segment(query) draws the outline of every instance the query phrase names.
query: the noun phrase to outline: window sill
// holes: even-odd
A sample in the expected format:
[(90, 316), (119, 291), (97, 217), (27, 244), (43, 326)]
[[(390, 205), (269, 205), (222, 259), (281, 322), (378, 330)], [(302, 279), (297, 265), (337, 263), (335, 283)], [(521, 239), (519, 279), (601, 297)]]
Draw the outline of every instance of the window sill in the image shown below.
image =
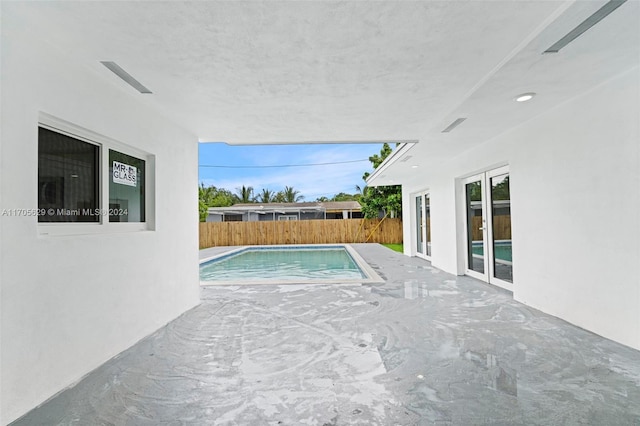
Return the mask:
[(155, 231), (146, 223), (95, 223), (91, 224), (79, 223), (38, 223), (38, 237), (45, 237), (71, 236), (108, 234), (123, 233), (129, 233), (149, 231)]

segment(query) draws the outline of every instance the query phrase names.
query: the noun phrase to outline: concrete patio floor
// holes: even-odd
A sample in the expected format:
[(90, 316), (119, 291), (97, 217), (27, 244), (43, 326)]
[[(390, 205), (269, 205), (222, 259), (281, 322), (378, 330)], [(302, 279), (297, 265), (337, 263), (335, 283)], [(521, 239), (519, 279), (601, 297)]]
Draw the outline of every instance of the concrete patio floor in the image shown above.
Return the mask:
[[(470, 278), (453, 276), (432, 268), (427, 261), (407, 257), (376, 244), (357, 244), (352, 245), (387, 282), (381, 285), (307, 285), (217, 286), (202, 288), (202, 304), (188, 312), (88, 375), (85, 379), (17, 421), (15, 425), (487, 425), (640, 425), (640, 352), (615, 343), (513, 301), (510, 293)], [(201, 254), (206, 255), (222, 249), (212, 249)]]

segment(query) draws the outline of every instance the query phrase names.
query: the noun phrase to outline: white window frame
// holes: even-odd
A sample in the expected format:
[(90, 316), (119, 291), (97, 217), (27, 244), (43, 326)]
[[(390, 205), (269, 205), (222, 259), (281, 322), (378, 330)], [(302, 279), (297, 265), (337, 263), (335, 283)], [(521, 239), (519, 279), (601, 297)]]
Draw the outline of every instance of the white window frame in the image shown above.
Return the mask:
[[(40, 112), (38, 122), (38, 127), (42, 127), (99, 147), (99, 166), (97, 174), (99, 184), (98, 207), (102, 213), (98, 222), (85, 223), (67, 222), (37, 222), (38, 235), (43, 237), (52, 236), (60, 236), (151, 231), (155, 231), (155, 155), (146, 152), (100, 134), (91, 131), (56, 117)], [(108, 213), (109, 205), (109, 178), (108, 174), (109, 166), (109, 149), (145, 160), (145, 222), (110, 222)]]

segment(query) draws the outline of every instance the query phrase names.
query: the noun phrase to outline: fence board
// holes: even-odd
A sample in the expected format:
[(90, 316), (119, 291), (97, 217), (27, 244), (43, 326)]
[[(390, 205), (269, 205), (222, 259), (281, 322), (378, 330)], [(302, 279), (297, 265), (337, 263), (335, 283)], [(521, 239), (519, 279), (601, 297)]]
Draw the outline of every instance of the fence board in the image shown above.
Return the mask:
[[(501, 215), (493, 217), (494, 240), (511, 240), (511, 215)], [(478, 216), (472, 217), (472, 239), (475, 241), (479, 241), (483, 239), (483, 234), (481, 229), (483, 226), (482, 221), (482, 217)]]
[(387, 243), (402, 243), (402, 223), (400, 219), (393, 218), (382, 219), (349, 219), (327, 220), (273, 221), (243, 222), (208, 222), (199, 224), (200, 248), (219, 246), (296, 244), (327, 244), (364, 242)]

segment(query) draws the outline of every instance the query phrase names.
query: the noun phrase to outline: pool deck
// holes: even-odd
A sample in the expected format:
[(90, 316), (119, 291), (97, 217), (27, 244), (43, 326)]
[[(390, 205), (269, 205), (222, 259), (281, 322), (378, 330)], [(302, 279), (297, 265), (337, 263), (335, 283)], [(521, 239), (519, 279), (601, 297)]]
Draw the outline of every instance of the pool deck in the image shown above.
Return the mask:
[[(426, 260), (407, 257), (376, 244), (352, 244), (356, 251), (387, 281), (383, 284), (357, 285), (294, 284), (266, 286), (203, 286), (201, 304), (102, 366), (74, 386), (17, 421), (14, 425), (321, 425), (640, 425), (640, 352), (618, 344), (514, 301), (508, 292), (467, 277), (457, 277), (432, 268)], [(230, 247), (203, 250), (200, 257), (209, 257)]]

